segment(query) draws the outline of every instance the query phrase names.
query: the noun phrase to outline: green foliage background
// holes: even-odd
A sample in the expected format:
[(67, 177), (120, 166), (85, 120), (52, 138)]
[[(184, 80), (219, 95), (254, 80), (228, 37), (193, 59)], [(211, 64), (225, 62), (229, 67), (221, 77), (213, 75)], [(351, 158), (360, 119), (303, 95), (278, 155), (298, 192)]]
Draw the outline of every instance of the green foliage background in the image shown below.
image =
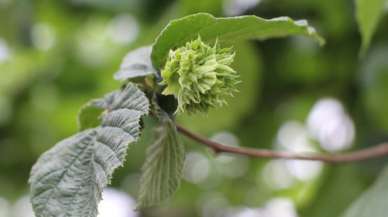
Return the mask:
[[(197, 12), (210, 12), (217, 16), (225, 16), (225, 0), (127, 0), (107, 1), (97, 0), (37, 1), (9, 0), (0, 2), (0, 39), (6, 43), (10, 56), (0, 63), (0, 196), (12, 202), (28, 192), (27, 180), (31, 166), (40, 154), (61, 139), (77, 131), (76, 116), (80, 107), (89, 100), (117, 88), (120, 84), (111, 78), (124, 56), (130, 49), (151, 43), (162, 28), (171, 19)], [(326, 45), (321, 48), (307, 39), (298, 38), (269, 40), (264, 42), (246, 42), (236, 45), (237, 54), (235, 65), (236, 70), (242, 73), (242, 82), (239, 95), (230, 101), (230, 106), (212, 111), (206, 115), (178, 117), (178, 122), (207, 136), (226, 130), (231, 132), (240, 140), (240, 145), (261, 148), (272, 148), (279, 128), (287, 120), (305, 121), (314, 103), (322, 97), (334, 97), (342, 102), (355, 123), (356, 133), (353, 149), (363, 148), (388, 139), (388, 64), (387, 60), (388, 42), (387, 16), (382, 16), (369, 50), (360, 58), (361, 39), (356, 21), (354, 1), (300, 0), (265, 0), (243, 12), (266, 18), (289, 16), (296, 19), (307, 19), (326, 39)], [(302, 182), (284, 190), (271, 189), (256, 175), (262, 172), (268, 160), (247, 160), (248, 170), (243, 177), (225, 177), (214, 171), (207, 182), (198, 185), (184, 181), (180, 189), (171, 200), (159, 210), (144, 212), (142, 216), (202, 216), (200, 205), (202, 199), (212, 194), (222, 194), (234, 208), (240, 206), (260, 207), (273, 197), (288, 197), (294, 201), (300, 217), (340, 216), (344, 211), (376, 178), (387, 160), (381, 159), (368, 162), (336, 166), (326, 166), (319, 178), (307, 183)], [(144, 160), (145, 150), (153, 137), (150, 129), (146, 128), (142, 140), (129, 151), (125, 167), (116, 173), (112, 185), (136, 197), (137, 191), (137, 182), (128, 182), (128, 177), (138, 174)], [(118, 17), (133, 16), (139, 29), (135, 40), (129, 43), (117, 43), (108, 31)], [(186, 150), (196, 150), (210, 159), (215, 157), (207, 150), (185, 139)]]

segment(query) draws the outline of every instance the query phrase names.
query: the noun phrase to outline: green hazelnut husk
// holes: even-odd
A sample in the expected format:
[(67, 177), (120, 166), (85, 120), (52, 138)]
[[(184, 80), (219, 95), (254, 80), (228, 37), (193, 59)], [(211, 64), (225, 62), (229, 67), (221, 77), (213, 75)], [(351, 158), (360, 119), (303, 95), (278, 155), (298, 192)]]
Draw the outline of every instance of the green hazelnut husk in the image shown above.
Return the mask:
[(212, 46), (204, 43), (199, 36), (197, 39), (186, 43), (185, 46), (170, 51), (164, 68), (161, 70), (162, 82), (166, 87), (162, 93), (165, 95), (174, 95), (178, 101), (178, 105), (177, 112), (185, 112), (189, 113), (202, 112), (206, 112), (213, 107), (219, 107), (227, 105), (226, 98), (233, 95), (237, 90), (236, 85), (240, 82), (237, 72), (230, 66), (233, 62), (235, 54), (232, 48), (221, 48), (217, 42)]

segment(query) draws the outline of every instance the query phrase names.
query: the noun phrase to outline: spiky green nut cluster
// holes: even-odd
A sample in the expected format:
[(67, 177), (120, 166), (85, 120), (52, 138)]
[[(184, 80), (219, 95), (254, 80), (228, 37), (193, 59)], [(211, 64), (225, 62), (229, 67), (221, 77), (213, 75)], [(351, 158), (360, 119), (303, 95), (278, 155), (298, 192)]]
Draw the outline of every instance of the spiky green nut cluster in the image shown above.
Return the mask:
[(199, 36), (197, 39), (186, 43), (186, 45), (175, 50), (170, 50), (165, 66), (161, 72), (161, 75), (163, 79), (162, 84), (167, 85), (163, 92), (164, 95), (174, 95), (178, 101), (178, 112), (186, 112), (190, 113), (201, 112), (205, 112), (212, 107), (219, 107), (226, 104), (226, 98), (233, 95), (237, 90), (236, 86), (239, 82), (238, 75), (236, 71), (230, 67), (234, 59), (235, 54), (232, 48), (220, 48), (217, 42), (212, 46), (204, 43)]

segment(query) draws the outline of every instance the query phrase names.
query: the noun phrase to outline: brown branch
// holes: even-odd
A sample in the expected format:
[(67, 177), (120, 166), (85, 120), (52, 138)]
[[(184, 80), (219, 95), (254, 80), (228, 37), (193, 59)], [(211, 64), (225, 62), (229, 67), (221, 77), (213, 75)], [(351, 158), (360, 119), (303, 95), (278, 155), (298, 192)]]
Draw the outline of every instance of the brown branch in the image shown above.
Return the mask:
[(230, 153), (242, 155), (259, 158), (269, 158), (286, 159), (303, 160), (320, 161), (330, 163), (341, 163), (361, 161), (383, 157), (388, 155), (388, 143), (384, 143), (373, 147), (360, 150), (348, 153), (340, 154), (311, 154), (295, 153), (275, 151), (262, 149), (258, 149), (243, 147), (236, 147), (224, 145), (210, 140), (187, 129), (181, 126), (177, 125), (177, 130), (182, 134), (190, 138), (211, 148), (217, 153)]

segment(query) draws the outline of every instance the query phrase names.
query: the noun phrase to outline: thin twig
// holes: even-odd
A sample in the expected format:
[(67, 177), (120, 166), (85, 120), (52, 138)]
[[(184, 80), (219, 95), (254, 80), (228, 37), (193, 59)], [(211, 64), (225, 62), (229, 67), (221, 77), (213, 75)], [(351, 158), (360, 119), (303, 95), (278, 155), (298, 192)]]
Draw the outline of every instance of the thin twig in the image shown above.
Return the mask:
[(177, 130), (182, 134), (190, 138), (211, 148), (217, 153), (230, 153), (242, 155), (259, 158), (271, 158), (286, 159), (303, 160), (320, 161), (330, 163), (341, 163), (362, 161), (372, 159), (388, 156), (388, 143), (384, 143), (376, 146), (352, 152), (341, 154), (309, 154), (284, 152), (261, 149), (257, 149), (244, 147), (236, 147), (224, 145), (208, 139), (189, 130), (181, 126), (177, 125)]

